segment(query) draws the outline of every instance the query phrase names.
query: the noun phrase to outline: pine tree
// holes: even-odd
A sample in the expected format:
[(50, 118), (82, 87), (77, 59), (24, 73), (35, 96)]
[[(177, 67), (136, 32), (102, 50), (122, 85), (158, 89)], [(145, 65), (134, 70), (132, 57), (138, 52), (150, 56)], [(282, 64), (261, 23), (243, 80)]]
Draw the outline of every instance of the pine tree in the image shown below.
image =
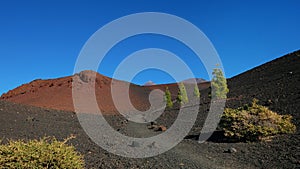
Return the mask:
[(200, 96), (200, 92), (197, 84), (195, 84), (194, 88), (194, 92), (193, 92), (195, 97), (199, 98)]
[(178, 103), (183, 104), (181, 91), (179, 89), (178, 91), (177, 98), (176, 99)]
[(172, 108), (173, 107), (173, 103), (171, 98), (171, 94), (168, 88), (169, 87), (166, 87), (165, 96), (165, 100), (167, 108)]
[(189, 103), (188, 102), (188, 98), (186, 90), (184, 85), (182, 82), (179, 84), (179, 88), (177, 98), (177, 102), (181, 104)]
[(218, 68), (215, 68), (213, 71), (213, 78), (211, 83), (212, 87), (212, 91), (213, 95), (212, 96), (218, 99), (225, 99), (227, 98), (227, 94), (229, 91), (228, 87), (227, 86), (226, 79), (223, 74), (222, 70)]

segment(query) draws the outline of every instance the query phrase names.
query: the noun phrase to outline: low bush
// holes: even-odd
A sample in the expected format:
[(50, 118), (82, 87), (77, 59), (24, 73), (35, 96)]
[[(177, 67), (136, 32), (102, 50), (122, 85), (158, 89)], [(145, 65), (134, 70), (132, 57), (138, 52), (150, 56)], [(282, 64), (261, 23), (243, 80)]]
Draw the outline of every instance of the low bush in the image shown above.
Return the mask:
[(83, 158), (80, 154), (76, 152), (74, 146), (69, 146), (65, 143), (73, 137), (70, 137), (62, 142), (58, 141), (54, 138), (43, 138), (39, 140), (32, 140), (27, 142), (19, 140), (20, 141), (10, 141), (6, 144), (0, 145), (0, 168), (9, 168), (13, 169), (20, 168), (58, 168), (65, 168), (80, 169), (84, 168), (84, 163)]
[(257, 104), (258, 100), (254, 99), (251, 105), (246, 105), (237, 109), (226, 108), (221, 118), (220, 125), (221, 129), (223, 129), (225, 136), (235, 140), (246, 141), (258, 141), (267, 139), (274, 135), (281, 134), (294, 133), (296, 130), (296, 126), (291, 122), (292, 116), (288, 115), (280, 115), (268, 109), (267, 107)]

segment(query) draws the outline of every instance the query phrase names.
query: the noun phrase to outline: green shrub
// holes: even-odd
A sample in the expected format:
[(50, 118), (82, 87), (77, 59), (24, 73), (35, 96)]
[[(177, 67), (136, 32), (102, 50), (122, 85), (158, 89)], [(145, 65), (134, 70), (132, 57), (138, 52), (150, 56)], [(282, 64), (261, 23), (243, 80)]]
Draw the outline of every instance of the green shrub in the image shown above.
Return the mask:
[(292, 124), (290, 115), (280, 115), (270, 110), (266, 107), (258, 104), (256, 99), (253, 99), (252, 105), (246, 105), (237, 109), (226, 108), (223, 114), (219, 125), (223, 130), (225, 132), (225, 136), (233, 139), (247, 141), (258, 141), (267, 139), (274, 135), (279, 134), (294, 133), (296, 130), (296, 125)]
[(79, 169), (84, 168), (84, 164), (83, 157), (74, 150), (76, 149), (72, 146), (69, 146), (65, 143), (70, 139), (74, 137), (70, 137), (62, 142), (58, 141), (54, 138), (48, 139), (50, 138), (45, 138), (38, 140), (32, 140), (27, 142), (21, 141), (9, 141), (9, 143), (4, 145), (0, 145), (0, 168), (13, 168), (11, 169), (20, 168), (65, 168)]

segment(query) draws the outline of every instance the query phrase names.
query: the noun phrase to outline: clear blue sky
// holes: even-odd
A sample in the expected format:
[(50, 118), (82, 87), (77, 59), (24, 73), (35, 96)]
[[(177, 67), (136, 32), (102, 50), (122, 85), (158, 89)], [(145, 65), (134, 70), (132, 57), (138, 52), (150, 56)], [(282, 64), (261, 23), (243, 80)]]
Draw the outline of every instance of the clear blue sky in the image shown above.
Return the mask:
[[(59, 0), (39, 1), (11, 1), (0, 1), (0, 43), (1, 71), (0, 94), (23, 84), (39, 78), (45, 79), (71, 75), (78, 55), (82, 47), (91, 35), (104, 25), (117, 18), (139, 12), (163, 12), (179, 16), (191, 22), (201, 29), (213, 43), (222, 60), (225, 71), (227, 77), (231, 77), (254, 67), (300, 48), (300, 21), (300, 1), (282, 0), (283, 1), (271, 0), (244, 1), (238, 0), (234, 1), (230, 0), (195, 0), (191, 1), (185, 0), (159, 0), (136, 0), (78, 1), (74, 0), (64, 1)], [(172, 51), (180, 56), (189, 63), (197, 77), (208, 78), (207, 74), (199, 65), (189, 60), (190, 52), (187, 48), (175, 41), (159, 36), (145, 36), (141, 35), (127, 40), (117, 45), (110, 53), (100, 69), (100, 73), (111, 76), (114, 69), (125, 56), (133, 52), (144, 48), (155, 47)], [(142, 84), (149, 80), (159, 83), (165, 83), (172, 82), (172, 79), (160, 71), (152, 70), (140, 73), (132, 82)]]

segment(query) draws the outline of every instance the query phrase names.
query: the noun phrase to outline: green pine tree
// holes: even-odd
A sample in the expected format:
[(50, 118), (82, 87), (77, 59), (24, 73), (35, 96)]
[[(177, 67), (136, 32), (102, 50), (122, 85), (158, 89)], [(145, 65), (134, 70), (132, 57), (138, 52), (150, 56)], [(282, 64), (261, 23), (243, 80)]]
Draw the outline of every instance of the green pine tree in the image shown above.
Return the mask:
[(195, 97), (199, 98), (200, 96), (200, 92), (197, 84), (195, 84), (194, 88), (194, 92), (193, 92)]
[(169, 87), (166, 87), (165, 96), (165, 100), (167, 108), (172, 108), (173, 107), (173, 103), (171, 97), (171, 93), (168, 88)]
[(211, 83), (212, 87), (212, 91), (213, 95), (212, 96), (218, 99), (225, 99), (227, 98), (227, 94), (229, 91), (228, 87), (227, 86), (226, 78), (225, 78), (221, 69), (217, 68), (216, 67), (213, 71), (213, 78)]
[(178, 103), (183, 104), (182, 97), (182, 95), (179, 89), (178, 91), (177, 98), (176, 99)]
[(177, 102), (181, 104), (185, 104), (188, 103), (188, 98), (186, 90), (184, 85), (182, 82), (179, 84), (179, 88), (177, 98)]

